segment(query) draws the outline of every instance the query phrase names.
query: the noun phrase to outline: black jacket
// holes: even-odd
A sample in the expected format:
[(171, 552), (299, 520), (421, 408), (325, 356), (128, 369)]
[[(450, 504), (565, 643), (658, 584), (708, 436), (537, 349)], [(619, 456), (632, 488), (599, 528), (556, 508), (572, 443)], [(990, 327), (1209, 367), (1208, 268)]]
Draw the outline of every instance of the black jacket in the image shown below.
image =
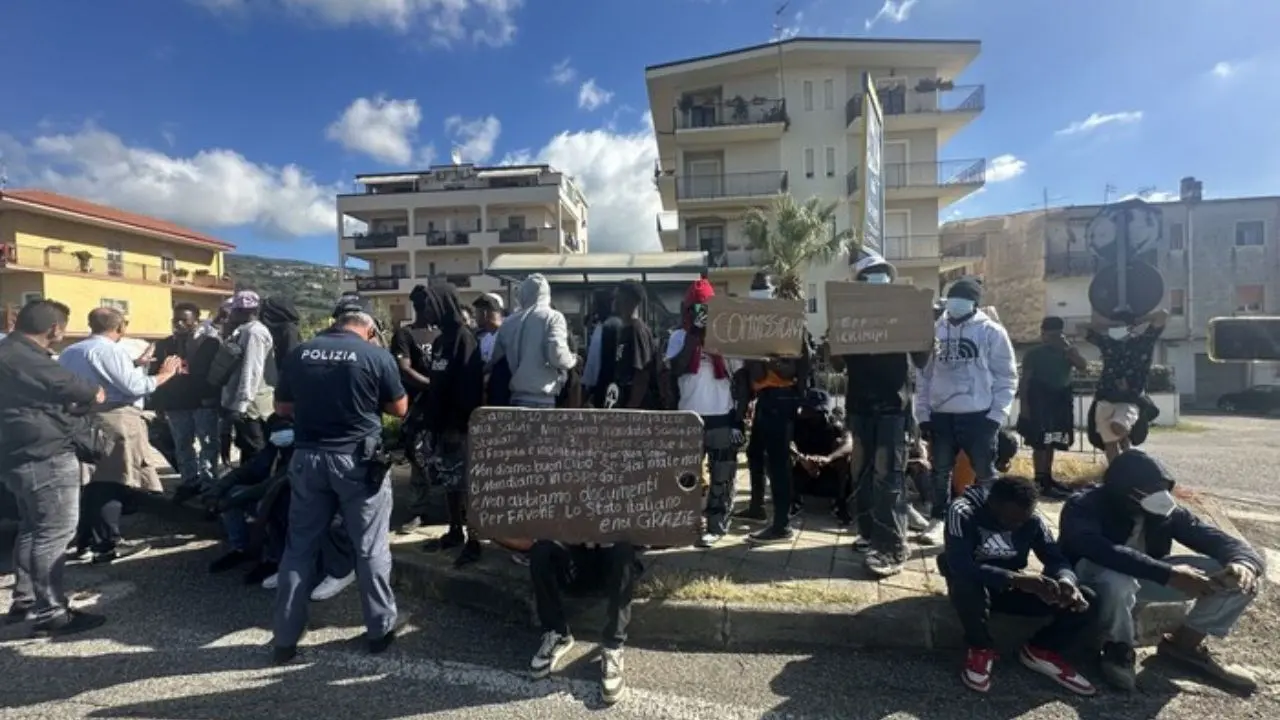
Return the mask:
[(73, 406), (86, 406), (94, 401), (99, 388), (86, 382), (62, 367), (50, 357), (50, 353), (16, 332), (0, 341), (0, 470), (6, 470), (24, 463), (49, 459), (75, 450), (72, 438), (85, 420), (73, 411)]
[(220, 388), (207, 381), (211, 365), (222, 342), (218, 338), (210, 336), (197, 337), (173, 335), (156, 343), (154, 368), (158, 369), (167, 357), (177, 356), (183, 359), (186, 365), (186, 372), (176, 376), (156, 389), (148, 401), (151, 408), (160, 411), (185, 411), (203, 408), (216, 408), (220, 403)]
[(282, 372), (284, 364), (294, 349), (302, 342), (300, 332), (300, 317), (292, 300), (285, 298), (274, 296), (265, 299), (261, 304), (260, 319), (268, 329), (273, 339), (273, 352), (277, 372)]
[(846, 411), (849, 415), (878, 414), (902, 414), (911, 412), (912, 402), (912, 392), (910, 367), (913, 363), (920, 368), (927, 360), (927, 354), (881, 353), (882, 354), (849, 355), (842, 358), (847, 376)]
[(1128, 500), (1129, 491), (1157, 483), (1155, 489), (1172, 489), (1173, 483), (1162, 466), (1142, 450), (1132, 449), (1123, 453), (1107, 468), (1103, 484), (1078, 493), (1068, 500), (1062, 512), (1060, 524), (1062, 546), (1071, 562), (1087, 559), (1105, 568), (1142, 580), (1167, 584), (1172, 566), (1165, 561), (1175, 541), (1224, 565), (1235, 561), (1250, 565), (1261, 574), (1265, 572), (1265, 563), (1260, 554), (1246, 542), (1200, 520), (1187, 509), (1178, 506), (1167, 519), (1146, 513), (1143, 517), (1144, 553), (1127, 545), (1137, 520)]

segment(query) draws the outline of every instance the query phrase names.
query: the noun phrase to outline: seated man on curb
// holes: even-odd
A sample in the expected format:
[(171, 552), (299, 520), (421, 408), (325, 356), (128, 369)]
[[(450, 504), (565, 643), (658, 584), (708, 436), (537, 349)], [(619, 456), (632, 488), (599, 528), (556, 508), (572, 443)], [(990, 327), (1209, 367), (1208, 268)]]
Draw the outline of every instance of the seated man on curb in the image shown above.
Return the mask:
[[(831, 395), (821, 389), (808, 389), (794, 422), (793, 440), (791, 444), (792, 460), (792, 515), (799, 513), (803, 506), (802, 498), (807, 495), (833, 498), (832, 511), (841, 525), (848, 525), (853, 521), (848, 507), (854, 491), (853, 465), (854, 437), (838, 414)], [(870, 523), (870, 508), (866, 507), (866, 518), (860, 518), (860, 526)], [(860, 514), (865, 508), (859, 507)]]
[[(1257, 594), (1265, 568), (1263, 558), (1248, 543), (1198, 519), (1192, 512), (1177, 505), (1171, 491), (1175, 483), (1161, 464), (1141, 450), (1131, 448), (1119, 454), (1104, 472), (1103, 483), (1073, 496), (1064, 507), (1061, 518), (1063, 549), (1074, 563), (1079, 577), (1096, 592), (1103, 643), (1101, 667), (1104, 678), (1122, 691), (1135, 688), (1135, 626), (1132, 612), (1138, 601), (1196, 601), (1182, 626), (1159, 641), (1158, 655), (1242, 692), (1253, 692), (1257, 682), (1246, 673), (1225, 667), (1204, 644), (1207, 635), (1225, 638)], [(1168, 557), (1175, 541), (1194, 551), (1196, 556)]]
[[(945, 526), (944, 553), (938, 557), (939, 572), (946, 578), (949, 599), (959, 616), (969, 650), (960, 678), (969, 689), (984, 693), (989, 690), (992, 665), (997, 656), (988, 627), (991, 612), (1053, 619), (1023, 646), (1018, 656), (1022, 664), (1080, 695), (1092, 696), (1097, 690), (1060, 655), (1091, 620), (1092, 596), (1078, 586), (1076, 578), (1043, 519), (1036, 514), (1037, 490), (1029, 479), (1002, 475), (987, 488), (974, 484), (950, 505)], [(1045, 567), (1042, 575), (1025, 572), (1031, 550)]]
[(531, 674), (536, 679), (547, 677), (556, 669), (556, 664), (573, 646), (575, 641), (568, 627), (561, 592), (577, 596), (603, 593), (607, 601), (607, 619), (603, 634), (601, 656), (601, 692), (605, 704), (614, 704), (623, 697), (624, 690), (622, 650), (630, 617), (634, 585), (644, 568), (637, 559), (634, 546), (629, 543), (617, 543), (610, 545), (568, 545), (552, 541), (538, 540), (529, 552), (531, 577), (539, 620), (544, 633), (541, 645), (531, 662)]

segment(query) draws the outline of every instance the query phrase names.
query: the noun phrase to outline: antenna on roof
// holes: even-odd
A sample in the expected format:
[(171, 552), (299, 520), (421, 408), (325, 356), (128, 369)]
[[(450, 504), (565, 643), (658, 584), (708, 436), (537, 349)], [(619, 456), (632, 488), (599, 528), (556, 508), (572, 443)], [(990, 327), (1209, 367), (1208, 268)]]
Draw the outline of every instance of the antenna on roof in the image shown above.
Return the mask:
[(2, 153), (0, 153), (0, 191), (4, 190), (7, 186), (8, 179), (6, 166), (4, 162), (4, 158)]
[(451, 152), (451, 158), (452, 164), (456, 166), (462, 164), (462, 156), (460, 147), (454, 146)]

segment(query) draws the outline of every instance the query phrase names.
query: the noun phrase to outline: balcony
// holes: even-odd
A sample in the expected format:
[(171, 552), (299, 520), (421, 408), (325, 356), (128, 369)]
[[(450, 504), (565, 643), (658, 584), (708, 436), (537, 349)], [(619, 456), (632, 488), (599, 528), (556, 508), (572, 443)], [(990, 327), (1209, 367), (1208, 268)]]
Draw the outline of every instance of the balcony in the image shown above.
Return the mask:
[(470, 233), (466, 231), (447, 231), (433, 230), (417, 236), (423, 238), (425, 246), (430, 248), (466, 246), (470, 244)]
[(538, 243), (540, 239), (539, 228), (502, 228), (497, 231), (498, 239), (498, 244), (527, 243)]
[(695, 245), (687, 246), (687, 251), (701, 251), (707, 253), (708, 261), (708, 267), (713, 270), (739, 270), (754, 271), (759, 269), (761, 255), (759, 251), (747, 249), (726, 249), (722, 247), (708, 246), (699, 247)]
[(394, 232), (386, 232), (382, 233), (349, 236), (351, 243), (354, 250), (391, 249), (397, 249), (399, 234)]
[(913, 234), (901, 236), (885, 236), (882, 240), (882, 253), (886, 260), (895, 263), (907, 263), (915, 261), (919, 261), (925, 264), (932, 264), (937, 262), (939, 258), (939, 236), (927, 234)]
[[(947, 89), (923, 90), (928, 85), (918, 85), (914, 90), (899, 86), (891, 89), (878, 89), (877, 96), (880, 101), (886, 130), (895, 132), (934, 129), (941, 131), (940, 144), (985, 110), (985, 85), (953, 86)], [(850, 131), (861, 133), (865, 127), (862, 121), (863, 93), (851, 97), (846, 106), (846, 122)]]
[(1088, 276), (1094, 274), (1097, 266), (1097, 260), (1091, 252), (1068, 251), (1047, 253), (1044, 262), (1044, 279)]
[(677, 142), (682, 146), (717, 145), (728, 142), (779, 139), (789, 126), (785, 100), (756, 97), (749, 100), (738, 97), (725, 101), (702, 103), (673, 108), (673, 125)]
[[(955, 202), (985, 185), (986, 159), (935, 162), (887, 163), (881, 169), (887, 200), (910, 200), (938, 198), (948, 203)], [(846, 187), (851, 197), (860, 189), (859, 168), (854, 167), (847, 176)]]
[(177, 291), (220, 294), (228, 294), (234, 290), (234, 282), (228, 277), (218, 277), (204, 270), (192, 272), (184, 268), (172, 268), (111, 258), (86, 251), (67, 252), (60, 246), (41, 247), (18, 245), (0, 245), (0, 271), (49, 272), (144, 284), (172, 286)]
[(765, 171), (757, 172), (704, 175), (662, 176), (659, 180), (660, 190), (664, 184), (674, 186), (674, 201), (693, 207), (703, 208), (720, 207), (748, 204), (757, 204), (761, 201), (787, 191), (788, 187), (788, 176), (786, 171)]

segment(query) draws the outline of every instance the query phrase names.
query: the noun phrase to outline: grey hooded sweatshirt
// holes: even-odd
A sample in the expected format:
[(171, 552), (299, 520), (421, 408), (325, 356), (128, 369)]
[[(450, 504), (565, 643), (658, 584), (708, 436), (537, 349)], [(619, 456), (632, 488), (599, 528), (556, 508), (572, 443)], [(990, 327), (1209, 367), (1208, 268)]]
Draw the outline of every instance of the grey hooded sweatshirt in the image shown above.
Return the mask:
[(577, 364), (577, 356), (570, 350), (566, 318), (562, 313), (552, 308), (550, 287), (544, 276), (535, 273), (523, 281), (519, 289), (519, 300), (522, 309), (505, 320), (497, 334), (490, 366), (505, 358), (511, 371), (510, 387), (513, 405), (552, 407), (566, 379), (566, 373)]

